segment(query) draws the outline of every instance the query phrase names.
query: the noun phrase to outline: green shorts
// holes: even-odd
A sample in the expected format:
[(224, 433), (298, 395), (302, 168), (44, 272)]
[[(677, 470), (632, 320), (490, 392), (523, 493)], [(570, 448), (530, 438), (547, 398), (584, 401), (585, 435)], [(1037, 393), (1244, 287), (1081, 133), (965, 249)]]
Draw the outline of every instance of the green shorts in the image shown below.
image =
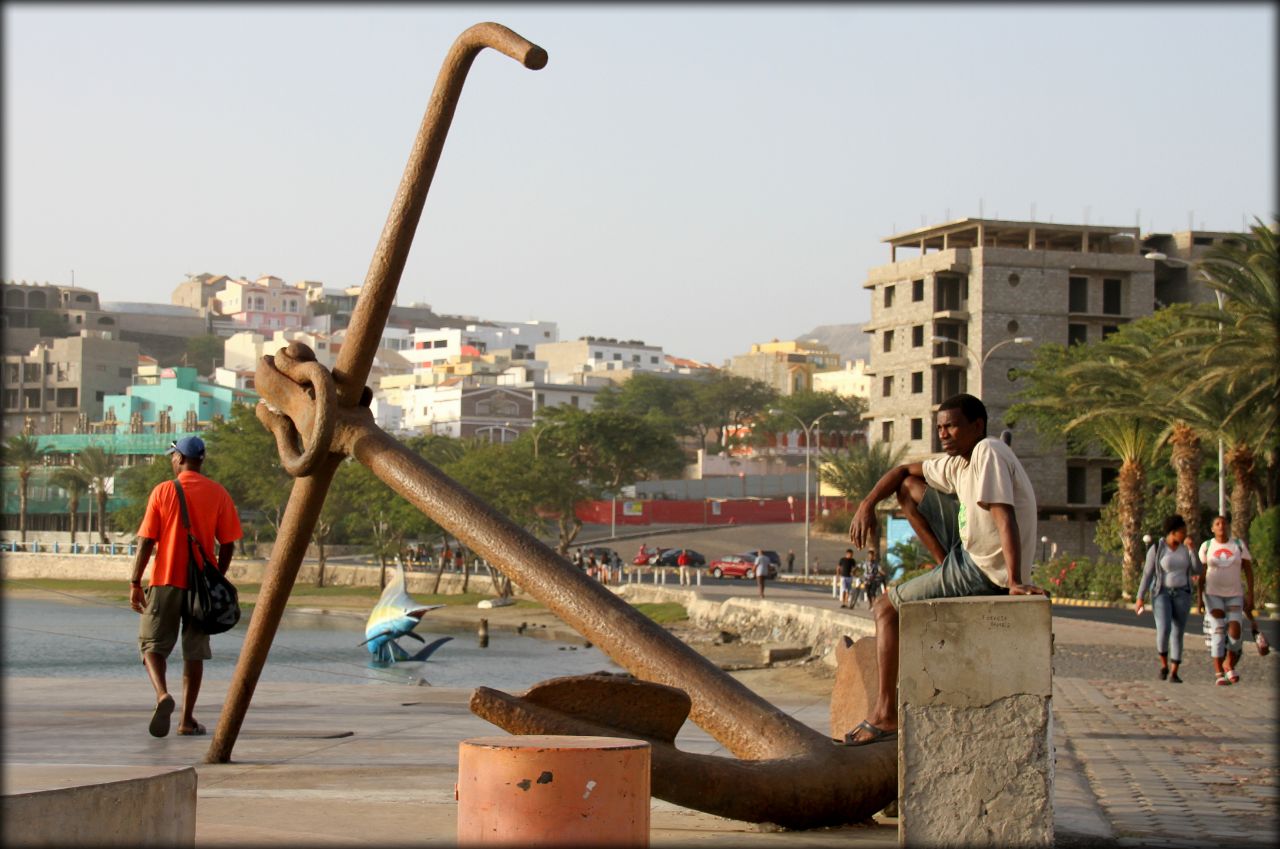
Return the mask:
[(146, 602), (141, 618), (139, 630), (140, 654), (157, 653), (167, 658), (174, 648), (180, 631), (182, 638), (182, 654), (184, 660), (209, 660), (211, 656), (209, 635), (194, 627), (183, 614), (183, 600), (186, 592), (184, 588), (169, 586), (148, 586), (145, 591)]
[(918, 507), (920, 513), (928, 524), (947, 554), (941, 564), (909, 581), (890, 588), (887, 595), (896, 610), (902, 603), (938, 598), (1009, 594), (1008, 590), (995, 584), (976, 564), (961, 544), (958, 526), (958, 500), (955, 495), (942, 493), (930, 487)]

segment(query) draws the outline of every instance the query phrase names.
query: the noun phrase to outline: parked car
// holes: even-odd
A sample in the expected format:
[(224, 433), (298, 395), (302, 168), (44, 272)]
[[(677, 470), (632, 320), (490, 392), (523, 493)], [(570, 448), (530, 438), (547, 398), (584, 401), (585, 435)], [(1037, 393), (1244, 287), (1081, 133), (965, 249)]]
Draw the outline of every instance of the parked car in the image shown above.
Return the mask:
[(688, 566), (695, 567), (700, 567), (705, 566), (707, 562), (705, 556), (691, 549), (670, 548), (672, 549), (663, 549), (656, 559), (655, 565), (673, 567), (678, 565), (677, 561), (682, 550), (688, 554), (689, 562)]
[[(727, 555), (712, 561), (708, 566), (711, 576), (717, 578), (726, 577), (754, 579), (755, 575), (755, 553), (748, 554)], [(778, 573), (777, 565), (771, 558), (767, 578), (775, 578)]]
[(645, 549), (642, 553), (638, 552), (631, 562), (634, 565), (652, 565), (664, 550), (660, 548), (653, 548), (651, 549)]

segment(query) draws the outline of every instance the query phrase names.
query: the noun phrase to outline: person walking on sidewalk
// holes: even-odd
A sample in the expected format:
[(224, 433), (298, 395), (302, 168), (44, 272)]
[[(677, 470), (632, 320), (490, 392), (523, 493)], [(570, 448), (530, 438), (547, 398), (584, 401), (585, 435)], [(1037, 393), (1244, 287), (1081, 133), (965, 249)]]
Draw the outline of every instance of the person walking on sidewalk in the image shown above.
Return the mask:
[(903, 514), (938, 566), (911, 580), (891, 588), (874, 605), (879, 692), (868, 717), (835, 742), (855, 746), (896, 739), (899, 625), (898, 608), (905, 602), (937, 598), (1013, 594), (1045, 594), (1040, 587), (1022, 583), (1023, 565), (1034, 562), (1037, 514), (1034, 490), (1023, 466), (1007, 444), (987, 436), (988, 413), (982, 401), (963, 393), (944, 400), (936, 415), (936, 430), (944, 455), (896, 467), (884, 475), (857, 507), (849, 529), (852, 546), (879, 551), (879, 528), (875, 506), (895, 494)]
[(794, 566), (795, 554), (793, 550), (788, 550), (786, 560), (786, 570), (789, 574), (794, 572)]
[(765, 589), (765, 581), (768, 575), (770, 567), (770, 560), (763, 550), (757, 550), (753, 568), (760, 598), (764, 599)]
[(1178, 513), (1165, 518), (1161, 536), (1148, 549), (1135, 605), (1136, 614), (1141, 616), (1145, 609), (1144, 600), (1149, 588), (1152, 594), (1152, 606), (1156, 627), (1156, 646), (1160, 661), (1160, 679), (1182, 684), (1178, 673), (1183, 651), (1183, 640), (1192, 601), (1193, 586), (1199, 581), (1196, 560), (1187, 537), (1185, 520)]
[[(172, 443), (168, 452), (176, 480), (159, 484), (151, 491), (138, 533), (139, 545), (130, 582), (130, 607), (141, 616), (139, 640), (141, 658), (157, 697), (149, 728), (151, 736), (166, 737), (175, 703), (166, 683), (166, 663), (181, 631), (183, 659), (183, 707), (177, 731), (179, 735), (203, 735), (206, 728), (195, 719), (194, 711), (202, 681), (203, 662), (211, 657), (209, 634), (199, 630), (185, 615), (183, 602), (187, 591), (188, 545), (177, 488), (181, 486), (193, 535), (205, 552), (213, 550), (213, 542), (217, 540), (217, 568), (225, 574), (242, 531), (235, 505), (224, 488), (201, 473), (206, 448), (200, 437), (186, 436)], [(143, 591), (141, 580), (154, 551), (156, 557), (148, 588)]]
[(679, 582), (681, 586), (687, 586), (691, 584), (689, 572), (690, 560), (686, 549), (681, 549), (677, 557), (677, 562), (679, 573)]
[[(1254, 580), (1251, 555), (1243, 540), (1230, 538), (1230, 522), (1225, 516), (1216, 516), (1212, 524), (1213, 536), (1199, 547), (1199, 560), (1205, 570), (1204, 580), (1200, 587), (1202, 595), (1200, 606), (1207, 609), (1211, 625), (1211, 655), (1217, 684), (1223, 686), (1237, 683), (1240, 677), (1236, 668), (1242, 656), (1242, 631), (1245, 612), (1252, 614), (1254, 591)], [(1247, 593), (1241, 581), (1242, 569), (1247, 580)]]
[(837, 572), (840, 583), (840, 608), (852, 608), (854, 572), (856, 565), (853, 549), (849, 548), (845, 550), (845, 555), (838, 561)]

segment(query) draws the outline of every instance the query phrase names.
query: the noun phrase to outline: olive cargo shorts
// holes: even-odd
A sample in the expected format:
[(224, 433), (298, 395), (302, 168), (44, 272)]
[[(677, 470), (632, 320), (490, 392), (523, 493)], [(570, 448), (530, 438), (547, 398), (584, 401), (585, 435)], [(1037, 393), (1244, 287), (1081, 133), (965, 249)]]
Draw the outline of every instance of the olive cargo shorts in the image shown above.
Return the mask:
[(180, 630), (182, 637), (182, 652), (184, 660), (207, 660), (211, 658), (209, 635), (195, 627), (183, 616), (183, 602), (186, 589), (172, 586), (149, 586), (145, 591), (146, 604), (140, 618), (139, 636), (140, 654), (157, 653), (167, 658), (175, 646)]

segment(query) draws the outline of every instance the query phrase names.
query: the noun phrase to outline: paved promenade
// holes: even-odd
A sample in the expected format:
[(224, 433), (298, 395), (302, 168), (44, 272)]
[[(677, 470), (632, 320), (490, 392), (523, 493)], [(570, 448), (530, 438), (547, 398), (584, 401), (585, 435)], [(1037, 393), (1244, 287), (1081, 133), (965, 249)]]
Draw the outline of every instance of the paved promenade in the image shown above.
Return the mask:
[[(458, 741), (496, 731), (465, 708), (469, 691), (426, 687), (260, 683), (231, 765), (201, 764), (209, 738), (147, 737), (149, 689), (140, 669), (136, 680), (71, 681), (47, 678), (5, 678), (3, 740), (6, 764), (53, 763), (197, 766), (199, 774), (198, 845), (352, 845), (399, 842), (451, 844), (457, 819), (453, 795)], [(1055, 618), (1054, 736), (1056, 749), (1055, 826), (1061, 846), (1273, 846), (1280, 817), (1280, 772), (1277, 762), (1276, 654), (1259, 659), (1248, 645), (1242, 685), (1220, 689), (1209, 684), (1202, 649), (1188, 638), (1187, 684), (1172, 685), (1153, 678), (1149, 620), (1140, 627)], [(783, 832), (721, 819), (654, 800), (652, 845), (897, 846), (894, 822), (807, 832)], [(829, 705), (819, 686), (769, 696), (781, 708), (826, 733)], [(200, 719), (212, 728), (227, 690), (227, 680), (209, 679), (205, 683)], [(713, 753), (722, 751), (703, 731), (687, 723), (677, 743), (690, 751)], [(745, 673), (747, 686), (763, 685), (768, 673)], [(800, 601), (804, 594), (778, 591), (777, 600)], [(810, 593), (811, 603), (830, 605), (830, 600)]]

